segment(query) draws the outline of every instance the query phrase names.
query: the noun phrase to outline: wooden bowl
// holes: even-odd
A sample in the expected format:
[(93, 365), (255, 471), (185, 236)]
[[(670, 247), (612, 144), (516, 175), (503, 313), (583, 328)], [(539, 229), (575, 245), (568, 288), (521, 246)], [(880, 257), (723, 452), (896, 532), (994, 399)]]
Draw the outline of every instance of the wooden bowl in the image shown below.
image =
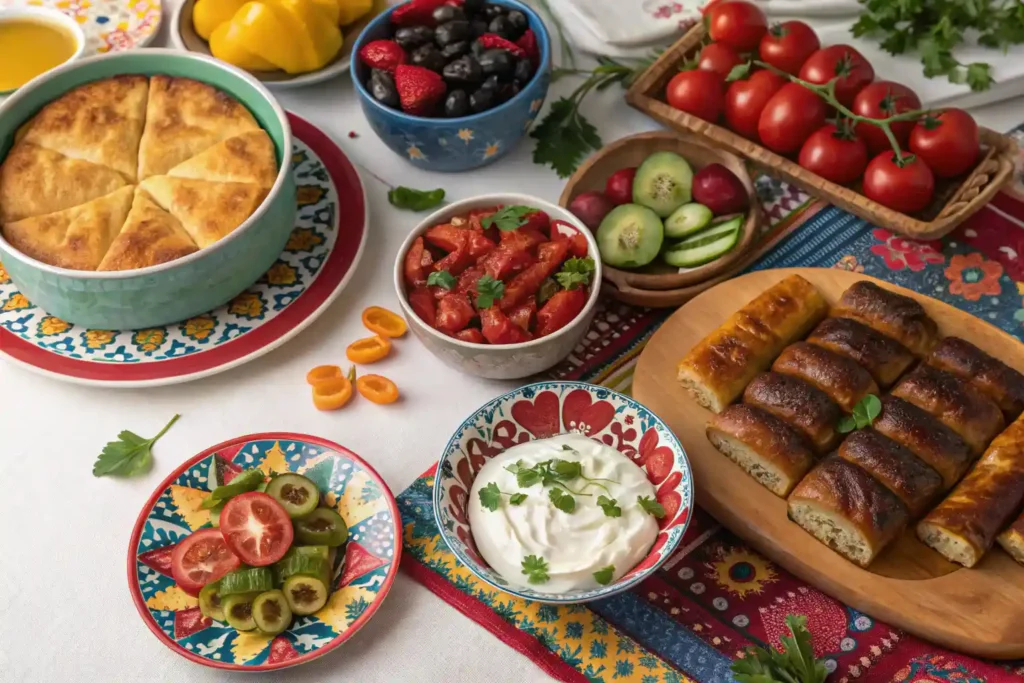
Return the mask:
[(653, 296), (650, 304), (639, 301), (635, 292), (652, 290), (658, 292), (688, 288), (713, 278), (733, 268), (750, 250), (756, 241), (761, 218), (760, 204), (751, 178), (742, 160), (733, 154), (709, 146), (697, 136), (691, 134), (660, 131), (638, 134), (621, 139), (603, 148), (588, 159), (567, 182), (559, 201), (560, 205), (567, 208), (574, 197), (586, 191), (603, 191), (607, 180), (613, 173), (623, 168), (639, 166), (648, 155), (660, 151), (672, 151), (686, 158), (695, 171), (713, 163), (722, 164), (738, 177), (746, 190), (750, 208), (743, 226), (740, 240), (732, 250), (718, 259), (702, 266), (685, 269), (676, 268), (657, 262), (636, 270), (625, 270), (604, 265), (604, 279), (616, 288), (607, 290), (614, 296), (616, 291), (630, 292), (630, 299), (620, 298), (628, 303), (653, 306), (679, 305), (682, 301), (671, 303), (657, 303), (674, 298)]
[(1016, 145), (1010, 138), (985, 128), (979, 128), (982, 146), (980, 158), (973, 171), (963, 177), (951, 180), (937, 180), (935, 196), (930, 206), (920, 213), (912, 216), (894, 210), (867, 198), (855, 188), (835, 184), (803, 168), (799, 164), (729, 130), (671, 107), (664, 99), (667, 82), (678, 72), (678, 65), (693, 57), (703, 44), (706, 34), (703, 23), (698, 23), (655, 61), (633, 84), (625, 96), (629, 104), (675, 130), (695, 135), (706, 144), (711, 144), (737, 154), (752, 163), (754, 169), (785, 181), (874, 224), (918, 240), (938, 239), (948, 234), (957, 226), (991, 200), (996, 193), (1012, 177)]

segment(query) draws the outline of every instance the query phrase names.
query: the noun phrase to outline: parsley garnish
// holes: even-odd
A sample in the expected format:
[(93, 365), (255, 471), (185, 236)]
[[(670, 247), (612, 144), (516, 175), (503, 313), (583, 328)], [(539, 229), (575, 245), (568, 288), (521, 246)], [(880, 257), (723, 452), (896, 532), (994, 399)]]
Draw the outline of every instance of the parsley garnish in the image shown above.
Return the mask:
[(814, 654), (811, 635), (806, 626), (806, 616), (790, 614), (784, 619), (793, 637), (781, 636), (782, 649), (778, 651), (755, 647), (747, 648), (744, 657), (733, 662), (731, 668), (735, 678), (740, 683), (771, 683), (777, 681), (784, 681), (790, 683), (824, 683), (828, 673), (823, 660), (816, 659)]
[(477, 293), (476, 302), (477, 308), (482, 309), (491, 308), (496, 300), (500, 299), (504, 296), (505, 288), (504, 283), (490, 275), (486, 274), (477, 281), (476, 289)]
[(598, 498), (597, 503), (602, 509), (606, 517), (616, 518), (621, 517), (621, 509), (615, 500), (606, 496), (602, 495)]
[(535, 208), (522, 205), (511, 205), (502, 208), (495, 213), (485, 217), (481, 221), (481, 225), (485, 230), (495, 226), (502, 231), (511, 231), (523, 226), (527, 223), (526, 216), (539, 211)]
[(119, 433), (117, 441), (107, 442), (93, 467), (93, 475), (97, 477), (108, 475), (123, 476), (132, 476), (147, 472), (152, 465), (152, 447), (170, 428), (181, 416), (176, 414), (172, 418), (156, 436), (151, 439), (145, 439), (130, 431), (126, 430)]
[(479, 490), (478, 495), (481, 503), (484, 508), (491, 511), (496, 511), (500, 504), (501, 496), (506, 495), (510, 497), (510, 504), (516, 506), (521, 504), (527, 499), (527, 494), (523, 493), (517, 493), (513, 494), (501, 491), (495, 482), (491, 482)]
[(388, 192), (388, 200), (394, 207), (414, 211), (423, 211), (437, 206), (444, 201), (445, 190), (440, 188), (428, 191), (419, 190), (402, 186), (398, 186)]
[(570, 494), (565, 492), (562, 488), (554, 487), (549, 490), (549, 499), (556, 508), (567, 513), (571, 513), (575, 510), (576, 504), (575, 498)]
[(837, 426), (837, 431), (844, 434), (863, 428), (869, 427), (880, 414), (882, 409), (881, 399), (870, 393), (855, 405), (851, 415), (846, 415), (841, 418)]
[(666, 514), (663, 506), (654, 499), (646, 496), (637, 496), (637, 504), (648, 514), (658, 519), (664, 518)]
[(517, 493), (510, 496), (510, 505), (516, 506), (521, 505), (527, 498), (527, 494), (523, 493)]
[(528, 555), (521, 563), (522, 569), (522, 573), (527, 576), (528, 582), (532, 584), (546, 583), (549, 579), (547, 562), (541, 557), (534, 555)]
[(582, 476), (582, 467), (579, 462), (566, 460), (557, 459), (553, 461), (552, 470), (557, 478), (564, 481), (569, 481)]
[(595, 272), (595, 263), (592, 257), (586, 257), (584, 258), (572, 258), (565, 261), (560, 272), (555, 275), (556, 280), (565, 290), (572, 290), (580, 287), (584, 287), (590, 284), (592, 274)]
[(609, 565), (593, 573), (593, 576), (599, 585), (608, 585), (613, 579), (615, 569), (614, 565)]
[(446, 270), (439, 271), (435, 271), (430, 273), (427, 279), (427, 286), (437, 286), (449, 291), (455, 287), (457, 282), (456, 278)]
[(548, 278), (543, 281), (538, 291), (538, 304), (543, 304), (557, 293), (561, 289), (558, 283), (554, 279)]

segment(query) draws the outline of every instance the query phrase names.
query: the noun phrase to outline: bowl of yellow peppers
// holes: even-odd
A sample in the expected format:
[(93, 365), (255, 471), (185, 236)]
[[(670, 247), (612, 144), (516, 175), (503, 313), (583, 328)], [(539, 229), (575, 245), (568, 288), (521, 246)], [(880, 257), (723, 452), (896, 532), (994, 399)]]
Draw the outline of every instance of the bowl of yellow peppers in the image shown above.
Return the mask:
[(179, 49), (206, 54), (245, 70), (270, 87), (297, 87), (322, 82), (348, 70), (354, 41), (366, 24), (387, 8), (387, 0), (186, 0), (178, 6), (170, 31), (172, 40)]

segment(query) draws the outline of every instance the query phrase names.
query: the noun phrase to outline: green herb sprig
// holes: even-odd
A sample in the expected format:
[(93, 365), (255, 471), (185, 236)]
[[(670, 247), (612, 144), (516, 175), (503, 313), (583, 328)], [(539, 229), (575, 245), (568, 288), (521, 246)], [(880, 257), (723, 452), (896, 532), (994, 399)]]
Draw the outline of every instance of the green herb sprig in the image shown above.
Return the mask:
[(548, 570), (549, 566), (546, 560), (539, 556), (533, 555), (528, 555), (521, 563), (522, 569), (522, 573), (527, 576), (527, 581), (532, 584), (539, 584), (547, 582), (549, 578)]
[(481, 226), (485, 229), (495, 227), (502, 231), (511, 231), (523, 226), (528, 222), (526, 218), (529, 215), (538, 211), (536, 208), (523, 205), (510, 205), (502, 208), (495, 213), (485, 217), (481, 221)]
[(511, 493), (500, 491), (496, 483), (492, 482), (479, 489), (478, 496), (483, 507), (493, 512), (497, 510), (500, 505), (502, 495), (509, 496), (509, 501), (511, 505), (517, 506), (522, 504), (527, 499), (527, 494), (519, 492), (517, 493)]
[(838, 432), (844, 434), (871, 426), (875, 419), (881, 414), (882, 406), (880, 399), (875, 395), (869, 394), (858, 402), (850, 415), (844, 415), (840, 420), (836, 428)]
[(593, 576), (599, 585), (608, 585), (613, 579), (615, 569), (614, 565), (609, 565), (602, 568), (597, 571), (593, 572)]
[(663, 506), (654, 499), (646, 496), (637, 496), (637, 504), (648, 514), (658, 519), (662, 519), (666, 516), (666, 512)]
[(602, 508), (602, 509), (606, 517), (615, 518), (621, 517), (622, 511), (616, 500), (603, 495), (598, 498), (598, 506)]
[(427, 286), (437, 286), (449, 291), (455, 287), (457, 283), (456, 279), (448, 270), (443, 270), (439, 271), (434, 271), (429, 274), (427, 280)]
[(150, 439), (145, 439), (130, 431), (126, 430), (120, 432), (116, 441), (107, 442), (93, 466), (93, 475), (97, 477), (109, 475), (130, 477), (147, 472), (152, 467), (152, 449), (155, 444), (174, 424), (181, 417), (176, 413), (156, 436)]
[(823, 661), (816, 659), (813, 651), (811, 635), (806, 626), (806, 616), (790, 614), (784, 619), (792, 636), (781, 636), (782, 649), (778, 651), (757, 647), (747, 648), (744, 657), (733, 662), (731, 668), (735, 678), (740, 683), (824, 683), (828, 673)]
[(590, 257), (580, 258), (574, 258), (567, 259), (563, 264), (562, 269), (555, 276), (558, 283), (563, 289), (570, 290), (588, 286), (596, 269), (594, 259)]
[(505, 292), (505, 286), (503, 282), (488, 274), (481, 277), (477, 282), (476, 289), (477, 293), (476, 300), (476, 304), (479, 309), (484, 309), (489, 308), (494, 305), (494, 302), (502, 298)]

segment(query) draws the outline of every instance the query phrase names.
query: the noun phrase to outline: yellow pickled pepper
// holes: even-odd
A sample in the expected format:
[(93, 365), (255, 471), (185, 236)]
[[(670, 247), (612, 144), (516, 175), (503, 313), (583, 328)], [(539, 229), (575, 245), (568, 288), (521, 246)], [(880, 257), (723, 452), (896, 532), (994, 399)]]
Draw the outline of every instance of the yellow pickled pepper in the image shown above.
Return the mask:
[(242, 43), (240, 33), (244, 28), (236, 21), (226, 21), (219, 25), (212, 33), (209, 43), (211, 52), (216, 58), (243, 69), (251, 71), (272, 71), (277, 68), (274, 64), (245, 48)]
[(192, 18), (193, 26), (197, 34), (205, 40), (210, 41), (213, 33), (219, 26), (229, 21), (235, 14), (241, 6), (249, 0), (199, 0), (195, 4), (192, 11)]
[(341, 26), (346, 26), (362, 18), (370, 12), (373, 8), (374, 0), (335, 0), (339, 8), (339, 18), (337, 23)]
[(320, 69), (338, 53), (342, 44), (342, 37), (337, 25), (332, 22), (330, 16), (310, 0), (254, 0), (243, 5), (230, 21), (239, 25), (238, 38), (244, 49), (258, 56), (291, 74), (303, 73)]

